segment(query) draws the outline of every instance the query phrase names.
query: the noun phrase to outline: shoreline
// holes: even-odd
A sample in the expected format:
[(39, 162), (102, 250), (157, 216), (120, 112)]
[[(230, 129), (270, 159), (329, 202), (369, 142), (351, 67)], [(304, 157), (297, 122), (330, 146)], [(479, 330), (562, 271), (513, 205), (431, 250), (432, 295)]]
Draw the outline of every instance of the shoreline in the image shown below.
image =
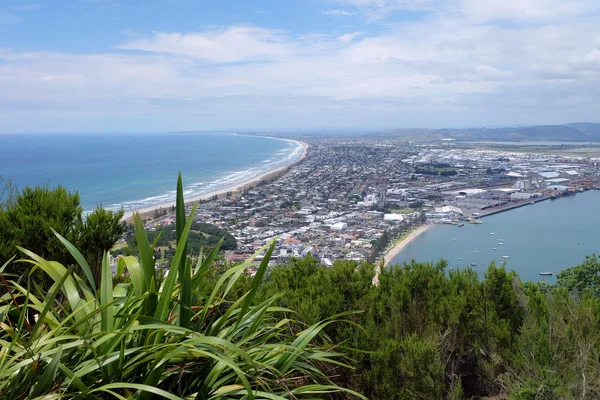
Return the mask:
[(377, 263), (375, 267), (375, 274), (372, 280), (372, 285), (377, 286), (379, 285), (379, 276), (381, 272), (382, 267), (387, 269), (390, 265), (391, 261), (409, 244), (415, 239), (434, 225), (430, 224), (425, 224), (416, 229), (411, 232), (399, 242), (391, 249), (387, 252), (385, 254), (381, 262)]
[[(229, 192), (238, 193), (250, 188), (255, 187), (262, 181), (270, 181), (275, 180), (284, 175), (292, 167), (304, 160), (307, 155), (309, 146), (307, 143), (293, 139), (286, 139), (271, 137), (278, 140), (283, 140), (295, 143), (302, 148), (302, 153), (300, 157), (286, 164), (246, 180), (208, 193), (196, 195), (185, 200), (185, 207), (190, 206), (202, 200), (207, 200), (215, 196), (221, 197)], [(126, 212), (122, 219), (124, 221), (131, 222), (135, 213), (139, 213), (143, 220), (152, 216), (152, 213), (156, 210), (168, 209), (175, 206), (175, 200), (169, 202), (157, 204), (139, 209), (131, 210)]]
[(390, 266), (391, 261), (399, 254), (403, 251), (402, 250), (418, 237), (429, 229), (434, 225), (431, 224), (427, 224), (421, 226), (412, 232), (404, 238), (385, 254), (383, 259), (384, 265), (386, 268)]

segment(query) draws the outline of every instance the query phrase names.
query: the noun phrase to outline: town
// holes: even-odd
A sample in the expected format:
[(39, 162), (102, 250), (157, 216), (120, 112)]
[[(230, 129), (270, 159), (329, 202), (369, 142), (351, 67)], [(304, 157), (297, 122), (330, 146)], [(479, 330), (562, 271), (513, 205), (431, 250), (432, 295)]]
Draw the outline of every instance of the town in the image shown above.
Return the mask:
[[(281, 177), (273, 181), (262, 181), (255, 187), (200, 203), (195, 219), (199, 222), (213, 224), (231, 233), (237, 241), (237, 249), (226, 253), (226, 260), (233, 263), (243, 261), (273, 239), (278, 240), (271, 262), (311, 255), (328, 267), (337, 260), (372, 261), (380, 260), (408, 231), (426, 223), (450, 223), (460, 227), (465, 222), (478, 223), (483, 216), (597, 187), (599, 174), (597, 158), (480, 149), (477, 145), (444, 140), (426, 144), (364, 138), (315, 138), (302, 140), (309, 145), (305, 158), (293, 166)], [(164, 211), (145, 221), (148, 229), (160, 229), (173, 223), (173, 213)]]

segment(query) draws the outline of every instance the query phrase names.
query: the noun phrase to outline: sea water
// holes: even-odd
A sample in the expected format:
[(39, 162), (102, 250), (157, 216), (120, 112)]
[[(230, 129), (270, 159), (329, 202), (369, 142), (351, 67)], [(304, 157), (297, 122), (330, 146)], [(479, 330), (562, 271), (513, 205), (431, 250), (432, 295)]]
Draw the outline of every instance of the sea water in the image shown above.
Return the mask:
[(132, 210), (174, 201), (177, 175), (181, 171), (184, 183), (185, 197), (209, 193), (248, 180), (300, 158), (303, 149), (297, 143), (273, 138), (220, 133), (170, 133), (161, 134), (0, 134), (0, 174), (5, 181), (10, 180), (21, 189), (26, 186), (45, 185), (52, 187), (61, 185), (70, 190), (79, 192), (84, 210), (90, 211), (100, 204), (106, 208)]
[[(507, 269), (515, 270), (523, 281), (541, 281), (555, 282), (557, 273), (564, 269), (581, 263), (586, 255), (600, 254), (600, 191), (593, 190), (571, 196), (536, 203), (483, 218), (481, 225), (473, 225), (466, 223), (463, 228), (450, 225), (437, 225), (429, 229), (410, 243), (393, 259), (392, 264), (401, 264), (412, 259), (425, 262), (436, 262), (444, 258), (449, 264), (448, 268), (460, 268), (476, 264), (474, 268), (483, 277), (491, 261), (495, 261), (497, 265), (506, 262)], [(542, 276), (538, 273), (547, 271), (554, 272), (553, 277)]]

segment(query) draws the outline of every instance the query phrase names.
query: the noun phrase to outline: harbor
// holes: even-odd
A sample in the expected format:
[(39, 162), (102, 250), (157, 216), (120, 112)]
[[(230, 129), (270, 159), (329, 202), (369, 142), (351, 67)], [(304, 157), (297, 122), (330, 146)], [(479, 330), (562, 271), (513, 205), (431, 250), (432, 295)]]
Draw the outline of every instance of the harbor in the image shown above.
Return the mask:
[[(600, 224), (600, 215), (597, 211), (597, 207), (600, 202), (600, 191), (590, 190), (571, 196), (565, 196), (552, 201), (548, 198), (538, 198), (534, 204), (529, 203), (496, 210), (492, 213), (481, 215), (474, 219), (482, 223), (466, 224), (462, 228), (445, 223), (437, 224), (414, 239), (392, 260), (391, 264), (409, 262), (413, 259), (418, 261), (437, 262), (443, 258), (448, 262), (448, 269), (471, 267), (483, 277), (490, 263), (494, 261), (498, 265), (505, 264), (508, 269), (514, 269), (524, 281), (538, 281), (555, 282), (557, 274), (563, 269), (583, 262), (586, 255), (596, 253), (600, 250), (597, 241), (597, 228)], [(510, 209), (511, 213), (503, 213)]]

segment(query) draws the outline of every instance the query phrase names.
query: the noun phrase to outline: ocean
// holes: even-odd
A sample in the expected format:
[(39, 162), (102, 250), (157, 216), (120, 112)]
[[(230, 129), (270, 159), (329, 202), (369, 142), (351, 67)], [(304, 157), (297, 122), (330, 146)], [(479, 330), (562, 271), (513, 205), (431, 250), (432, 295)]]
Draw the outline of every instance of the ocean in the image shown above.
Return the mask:
[(174, 200), (178, 171), (182, 173), (185, 196), (190, 197), (213, 192), (250, 179), (299, 159), (303, 149), (296, 142), (271, 138), (221, 133), (170, 133), (161, 134), (0, 134), (0, 175), (5, 181), (10, 179), (19, 188), (36, 185), (61, 186), (80, 192), (82, 207), (87, 212), (101, 204), (104, 208), (131, 210), (140, 209)]
[[(449, 268), (461, 268), (474, 263), (478, 265), (474, 269), (483, 277), (492, 259), (498, 264), (505, 261), (507, 269), (516, 271), (523, 281), (543, 281), (555, 282), (557, 273), (566, 268), (579, 264), (584, 261), (586, 255), (600, 254), (600, 213), (598, 209), (600, 205), (600, 191), (589, 191), (571, 196), (545, 201), (482, 218), (482, 225), (466, 225), (460, 228), (450, 225), (437, 225), (429, 229), (410, 243), (393, 259), (391, 264), (401, 264), (412, 259), (425, 262), (436, 262), (443, 258), (449, 262)], [(554, 276), (542, 276), (538, 274), (543, 271), (553, 272)]]

